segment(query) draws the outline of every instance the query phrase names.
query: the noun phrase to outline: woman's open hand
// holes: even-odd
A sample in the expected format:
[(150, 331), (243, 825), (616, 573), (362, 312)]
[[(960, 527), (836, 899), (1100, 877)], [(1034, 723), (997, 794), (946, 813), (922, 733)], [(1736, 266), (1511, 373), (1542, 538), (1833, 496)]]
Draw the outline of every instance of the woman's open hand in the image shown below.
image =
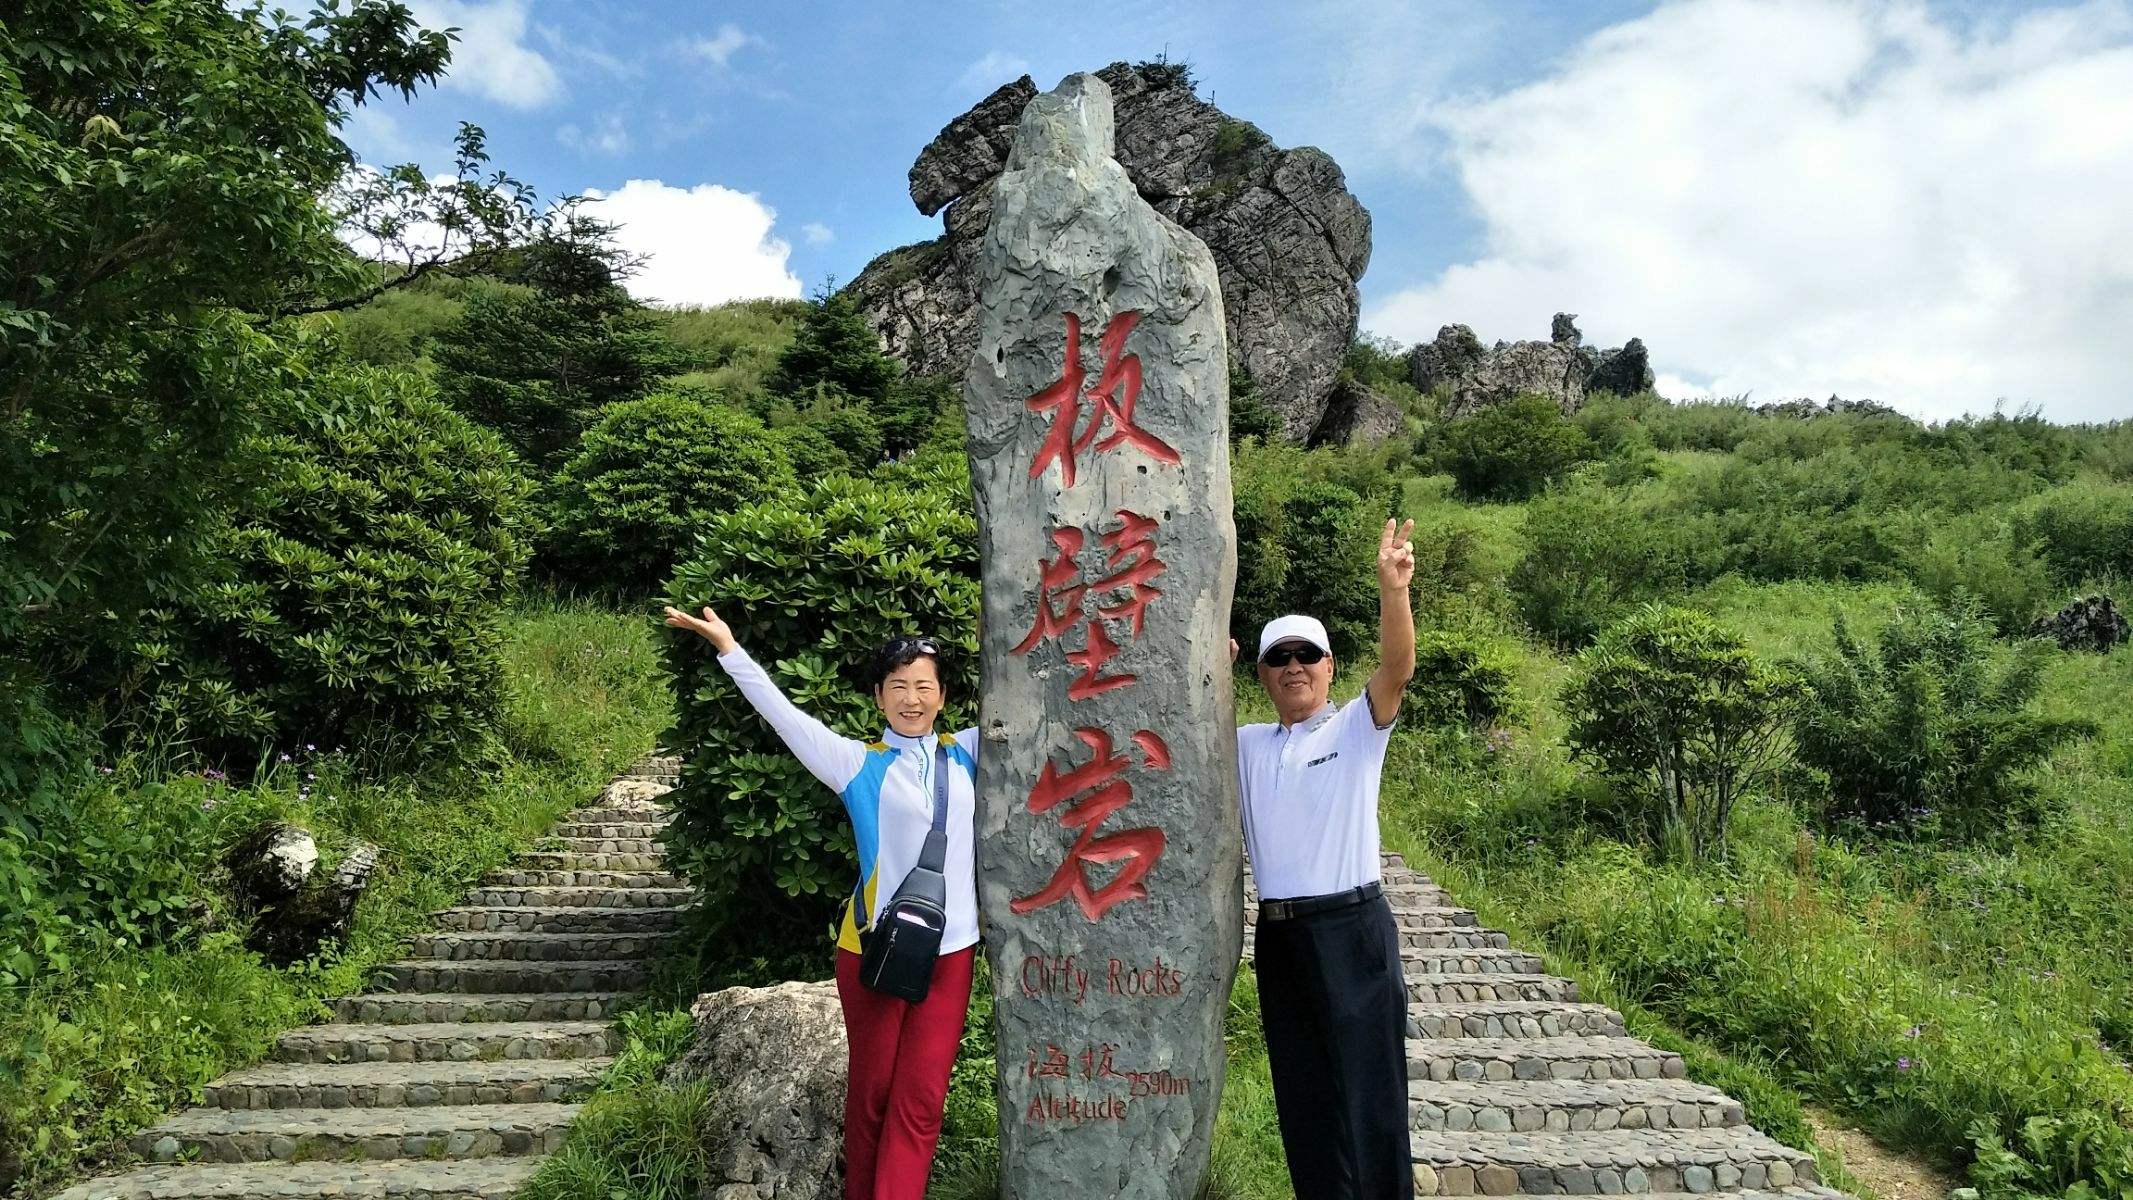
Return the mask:
[(665, 606), (665, 624), (671, 627), (692, 630), (708, 640), (719, 654), (729, 653), (737, 644), (730, 626), (707, 605), (701, 608), (701, 617), (693, 616), (673, 606)]

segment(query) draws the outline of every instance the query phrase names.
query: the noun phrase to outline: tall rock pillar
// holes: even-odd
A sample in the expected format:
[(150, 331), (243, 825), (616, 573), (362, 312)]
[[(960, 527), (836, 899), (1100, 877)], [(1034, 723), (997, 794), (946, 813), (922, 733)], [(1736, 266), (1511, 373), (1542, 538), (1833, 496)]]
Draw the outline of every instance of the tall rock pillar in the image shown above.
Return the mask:
[(1217, 270), (1205, 244), (1144, 202), (1113, 155), (1112, 93), (1095, 75), (1075, 74), (1025, 107), (999, 187), (979, 261), (980, 333), (964, 389), (984, 569), (982, 739), (977, 822), (978, 893), (994, 977), (1004, 1197), (1053, 1200), (1065, 1194), (1190, 1199), (1203, 1185), (1224, 1068), (1222, 1024), (1241, 946), (1241, 840), (1236, 801), (1234, 717), (1226, 639), (1235, 567), (1227, 434), (1227, 354)]

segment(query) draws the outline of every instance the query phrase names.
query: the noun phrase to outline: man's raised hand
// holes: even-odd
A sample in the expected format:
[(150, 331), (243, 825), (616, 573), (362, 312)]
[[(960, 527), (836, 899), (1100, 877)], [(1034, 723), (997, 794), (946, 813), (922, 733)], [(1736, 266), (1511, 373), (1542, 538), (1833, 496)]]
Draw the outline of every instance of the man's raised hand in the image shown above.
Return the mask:
[(666, 626), (692, 630), (710, 642), (718, 653), (725, 654), (738, 645), (729, 625), (707, 605), (702, 607), (702, 617), (693, 616), (671, 605), (664, 608)]
[(1389, 517), (1381, 534), (1377, 557), (1377, 574), (1381, 590), (1397, 590), (1409, 587), (1414, 569), (1414, 553), (1410, 538), (1415, 524), (1411, 518), (1403, 524), (1397, 519)]

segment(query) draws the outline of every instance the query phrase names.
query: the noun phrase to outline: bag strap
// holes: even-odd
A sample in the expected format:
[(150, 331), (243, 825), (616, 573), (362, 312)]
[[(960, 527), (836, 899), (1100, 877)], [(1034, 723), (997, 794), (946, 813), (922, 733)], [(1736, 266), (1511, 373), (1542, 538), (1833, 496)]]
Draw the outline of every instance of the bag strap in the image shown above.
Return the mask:
[(945, 861), (945, 829), (948, 805), (948, 771), (951, 764), (945, 743), (937, 740), (934, 758), (934, 802), (931, 826), (916, 865), (920, 868), (939, 873), (943, 870)]

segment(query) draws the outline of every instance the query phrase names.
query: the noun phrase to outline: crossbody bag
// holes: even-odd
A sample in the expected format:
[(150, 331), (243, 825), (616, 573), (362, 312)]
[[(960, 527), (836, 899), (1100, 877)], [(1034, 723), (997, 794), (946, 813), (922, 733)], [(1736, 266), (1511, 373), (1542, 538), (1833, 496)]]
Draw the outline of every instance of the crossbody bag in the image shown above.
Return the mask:
[(949, 759), (944, 745), (935, 744), (933, 821), (917, 861), (876, 920), (861, 932), (862, 956), (859, 978), (865, 987), (915, 1003), (922, 1001), (928, 993), (946, 922), (946, 882), (944, 874)]

